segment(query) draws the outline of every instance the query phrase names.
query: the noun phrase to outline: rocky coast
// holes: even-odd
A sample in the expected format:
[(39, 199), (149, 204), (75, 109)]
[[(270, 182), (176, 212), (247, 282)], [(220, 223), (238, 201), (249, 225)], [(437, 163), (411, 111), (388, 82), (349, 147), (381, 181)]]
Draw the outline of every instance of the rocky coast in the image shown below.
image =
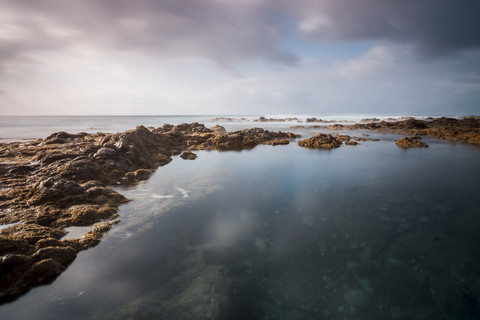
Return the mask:
[[(259, 144), (288, 144), (290, 139), (300, 137), (292, 133), (274, 132), (258, 128), (227, 132), (220, 126), (208, 128), (201, 124), (166, 125), (158, 128), (148, 128), (140, 126), (133, 130), (115, 134), (98, 133), (90, 134), (85, 133), (71, 134), (64, 132), (55, 133), (44, 139), (23, 143), (0, 144), (0, 223), (3, 227), (0, 232), (0, 302), (9, 301), (28, 291), (32, 287), (53, 280), (72, 262), (80, 251), (98, 244), (103, 234), (109, 230), (113, 224), (119, 222), (117, 213), (119, 205), (130, 201), (108, 186), (123, 184), (131, 184), (148, 178), (157, 167), (169, 164), (173, 156), (181, 154), (183, 159), (196, 159), (193, 150), (238, 150), (252, 148)], [(93, 226), (82, 238), (62, 239), (67, 233), (65, 228), (73, 226)]]
[(398, 134), (417, 136), (429, 136), (440, 139), (480, 145), (480, 118), (472, 116), (471, 117), (451, 118), (442, 117), (440, 118), (430, 118), (423, 120), (412, 118), (396, 121), (373, 121), (349, 125), (337, 124), (328, 126), (327, 130), (363, 130), (385, 132), (390, 132)]
[[(53, 280), (74, 260), (79, 252), (98, 244), (103, 234), (119, 221), (117, 212), (120, 205), (129, 201), (110, 186), (133, 184), (150, 176), (156, 168), (168, 164), (176, 154), (187, 161), (196, 159), (195, 150), (217, 150), (221, 151), (250, 149), (260, 144), (271, 145), (287, 144), (293, 139), (301, 137), (297, 134), (256, 128), (227, 132), (224, 127), (217, 125), (211, 128), (199, 123), (175, 125), (164, 125), (158, 128), (140, 126), (133, 130), (115, 134), (103, 133), (82, 133), (72, 134), (64, 132), (55, 133), (44, 139), (23, 143), (0, 144), (0, 226), (4, 227), (0, 231), (0, 303), (14, 299), (35, 286)], [(480, 145), (480, 118), (466, 117), (461, 119), (445, 118), (417, 120), (412, 118), (384, 121), (373, 120), (350, 125), (338, 124), (322, 126), (320, 130), (326, 130), (333, 134), (323, 133), (297, 142), (299, 146), (308, 148), (331, 149), (346, 145), (357, 145), (360, 141), (377, 141), (364, 132), (362, 137), (332, 133), (345, 130), (384, 132), (413, 136), (397, 140), (396, 144), (403, 148), (426, 146), (419, 136), (426, 136)], [(90, 226), (91, 230), (79, 238), (65, 239), (66, 228), (73, 226)], [(276, 119), (260, 119), (259, 122), (272, 122)], [(322, 122), (317, 119), (306, 122)]]

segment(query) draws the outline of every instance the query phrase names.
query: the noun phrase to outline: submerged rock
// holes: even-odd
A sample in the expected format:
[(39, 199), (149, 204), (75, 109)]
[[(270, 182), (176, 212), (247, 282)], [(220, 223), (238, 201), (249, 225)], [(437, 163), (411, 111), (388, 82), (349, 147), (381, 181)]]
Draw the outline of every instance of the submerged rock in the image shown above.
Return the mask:
[(425, 148), (429, 146), (425, 143), (421, 141), (421, 137), (417, 136), (413, 136), (415, 137), (405, 137), (401, 139), (395, 141), (396, 145), (405, 149), (412, 147), (421, 147)]

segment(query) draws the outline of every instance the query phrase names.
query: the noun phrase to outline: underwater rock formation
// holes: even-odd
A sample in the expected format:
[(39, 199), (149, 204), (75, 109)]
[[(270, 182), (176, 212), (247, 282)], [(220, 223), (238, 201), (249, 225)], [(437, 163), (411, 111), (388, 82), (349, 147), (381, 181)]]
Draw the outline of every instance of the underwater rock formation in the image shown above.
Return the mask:
[[(114, 134), (98, 133), (90, 134), (84, 133), (72, 134), (64, 132), (55, 133), (44, 139), (26, 143), (0, 144), (0, 225), (15, 224), (0, 230), (0, 302), (11, 300), (23, 293), (33, 286), (53, 279), (74, 260), (78, 252), (98, 244), (102, 236), (116, 221), (118, 207), (129, 200), (107, 186), (115, 184), (128, 184), (147, 179), (157, 167), (169, 164), (173, 155), (182, 154), (191, 160), (195, 155), (190, 150), (238, 150), (254, 147), (259, 144), (288, 144), (288, 140), (300, 136), (286, 132), (273, 132), (258, 128), (229, 132), (219, 125), (210, 129), (201, 124), (167, 125), (150, 129), (143, 126), (121, 133)], [(73, 226), (92, 226), (92, 230), (79, 239), (61, 239), (66, 233), (63, 228)]]

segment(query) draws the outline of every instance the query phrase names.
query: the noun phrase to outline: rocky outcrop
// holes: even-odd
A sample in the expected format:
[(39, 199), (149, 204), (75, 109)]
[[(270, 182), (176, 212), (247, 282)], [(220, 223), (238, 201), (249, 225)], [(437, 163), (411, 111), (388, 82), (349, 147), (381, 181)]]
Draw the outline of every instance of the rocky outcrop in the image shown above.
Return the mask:
[(198, 156), (194, 153), (190, 151), (187, 151), (183, 152), (180, 156), (182, 159), (187, 160), (195, 160), (197, 157)]
[(396, 145), (405, 149), (413, 147), (417, 147), (425, 148), (429, 146), (425, 143), (421, 141), (421, 137), (417, 136), (412, 136), (414, 137), (405, 137), (401, 139), (395, 141)]
[(320, 134), (308, 139), (298, 141), (298, 145), (304, 147), (308, 148), (323, 149), (331, 149), (340, 147), (343, 144), (351, 146), (355, 146), (359, 144), (358, 141), (379, 141), (379, 139), (373, 138), (364, 138), (346, 135), (341, 135), (337, 134), (333, 136), (329, 134)]
[[(44, 139), (26, 143), (0, 144), (0, 225), (19, 223), (0, 231), (0, 302), (14, 298), (31, 287), (54, 278), (71, 263), (79, 251), (99, 244), (102, 235), (116, 222), (118, 207), (129, 200), (112, 189), (107, 185), (128, 184), (147, 179), (157, 167), (167, 164), (172, 160), (171, 156), (183, 153), (182, 158), (192, 159), (196, 156), (191, 150), (238, 150), (254, 147), (259, 144), (288, 144), (290, 139), (300, 137), (292, 133), (274, 132), (258, 128), (229, 132), (219, 125), (209, 129), (201, 123), (170, 125), (149, 129), (143, 126), (122, 133), (112, 134), (100, 133), (90, 134), (84, 133), (72, 134), (64, 132), (55, 133)], [(64, 228), (72, 226), (92, 226), (92, 230), (79, 239), (61, 239), (66, 234)]]
[(319, 134), (315, 136), (307, 139), (298, 141), (297, 144), (302, 147), (314, 149), (331, 149), (340, 147), (342, 143), (342, 141), (329, 134)]
[(405, 118), (404, 120), (392, 121), (384, 121), (354, 124), (355, 125), (339, 125), (329, 126), (328, 129), (333, 130), (366, 130), (385, 131), (404, 134), (407, 135), (430, 136), (441, 139), (461, 142), (463, 143), (480, 144), (480, 118), (473, 116), (456, 119), (443, 117), (439, 118), (429, 118), (424, 120), (420, 120), (412, 118)]

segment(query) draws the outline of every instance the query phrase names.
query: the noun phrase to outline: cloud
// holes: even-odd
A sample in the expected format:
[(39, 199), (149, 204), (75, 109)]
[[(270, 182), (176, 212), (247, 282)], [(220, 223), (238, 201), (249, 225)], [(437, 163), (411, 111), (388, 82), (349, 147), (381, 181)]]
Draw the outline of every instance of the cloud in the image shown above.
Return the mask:
[(321, 41), (327, 40), (341, 41), (364, 40), (384, 41), (412, 45), (416, 48), (418, 55), (423, 58), (439, 57), (474, 48), (480, 47), (480, 2), (475, 0), (456, 1), (452, 0), (407, 0), (403, 1), (363, 0), (352, 1), (348, 0), (304, 0), (302, 5), (292, 5), (290, 8), (298, 21), (299, 29), (312, 40)]
[(368, 51), (360, 57), (344, 61), (335, 62), (333, 67), (328, 74), (349, 80), (375, 78), (386, 74), (390, 75), (401, 68), (402, 61), (400, 56), (395, 53), (391, 48), (383, 46), (377, 46)]
[(476, 0), (422, 0), (391, 1), (377, 0), (337, 0), (333, 1), (321, 0), (144, 0), (133, 1), (123, 0), (90, 0), (74, 1), (52, 0), (3, 0), (0, 16), (0, 72), (4, 72), (19, 62), (30, 63), (37, 52), (56, 51), (74, 47), (91, 47), (103, 52), (110, 50), (149, 55), (153, 58), (178, 57), (191, 57), (207, 59), (227, 68), (236, 63), (254, 58), (261, 58), (280, 64), (294, 65), (299, 59), (285, 47), (279, 48), (279, 42), (292, 34), (291, 25), (297, 25), (300, 32), (312, 41), (353, 41), (376, 40), (411, 45), (417, 50), (417, 54), (424, 58), (446, 55), (480, 46), (480, 3)]
[(460, 77), (454, 80), (444, 80), (435, 82), (435, 86), (442, 88), (448, 88), (452, 89), (454, 93), (459, 94), (464, 94), (480, 92), (480, 73), (474, 72), (469, 72)]
[(262, 5), (262, 1), (184, 0), (180, 1), (162, 0), (119, 1), (105, 0), (64, 1), (60, 0), (5, 0), (2, 5), (0, 41), (1, 45), (0, 56), (4, 69), (9, 61), (27, 58), (30, 54), (41, 51), (52, 51), (79, 46), (88, 46), (103, 50), (117, 50), (145, 54), (155, 57), (181, 56), (205, 58), (224, 66), (247, 59), (260, 57), (277, 63), (293, 64), (297, 58), (287, 51), (278, 49), (275, 43), (284, 36), (284, 29), (279, 22), (269, 16), (268, 8)]

